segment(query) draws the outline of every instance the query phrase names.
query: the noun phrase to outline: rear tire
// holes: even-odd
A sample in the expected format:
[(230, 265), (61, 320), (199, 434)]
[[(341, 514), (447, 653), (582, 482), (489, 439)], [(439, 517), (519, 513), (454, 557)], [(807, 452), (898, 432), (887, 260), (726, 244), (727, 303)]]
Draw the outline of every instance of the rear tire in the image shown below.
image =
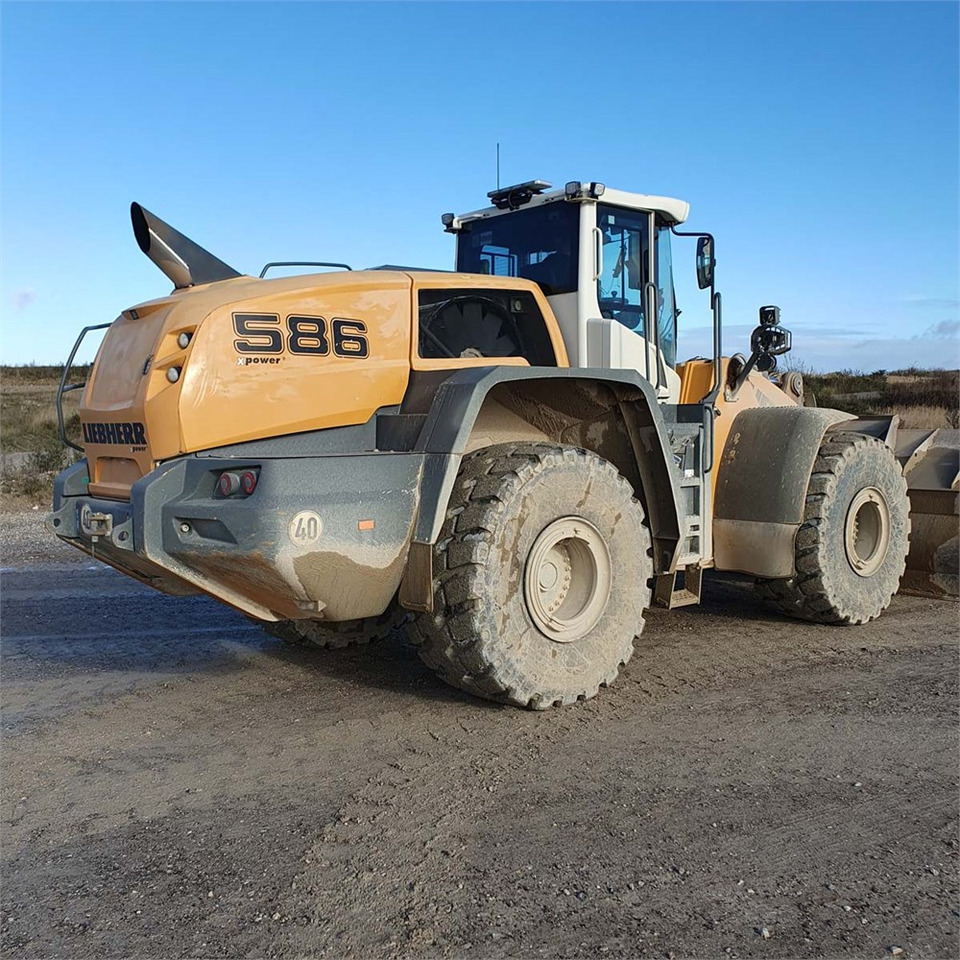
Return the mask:
[(632, 654), (634, 638), (643, 630), (643, 612), (650, 599), (649, 581), (653, 574), (650, 534), (630, 484), (612, 464), (585, 450), (546, 444), (511, 444), (488, 447), (464, 458), (434, 555), (436, 613), (420, 615), (408, 631), (423, 660), (447, 683), (487, 699), (535, 709), (587, 699), (612, 682)]
[(888, 606), (899, 585), (905, 566), (910, 528), (907, 486), (894, 456), (887, 446), (875, 438), (853, 433), (831, 433), (822, 442), (808, 486), (804, 519), (795, 541), (795, 576), (789, 579), (763, 580), (757, 583), (758, 593), (778, 610), (793, 617), (821, 623), (862, 624), (877, 617)]
[(292, 645), (331, 649), (340, 649), (351, 646), (369, 643), (387, 638), (391, 633), (402, 628), (410, 617), (409, 613), (393, 601), (388, 609), (378, 617), (371, 617), (338, 622), (327, 622), (311, 620), (285, 620), (259, 624), (269, 633)]

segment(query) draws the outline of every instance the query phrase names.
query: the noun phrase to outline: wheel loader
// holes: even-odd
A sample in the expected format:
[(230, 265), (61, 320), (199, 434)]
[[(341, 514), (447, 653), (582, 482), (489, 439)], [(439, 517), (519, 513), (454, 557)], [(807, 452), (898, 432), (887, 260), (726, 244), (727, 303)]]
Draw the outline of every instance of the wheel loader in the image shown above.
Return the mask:
[[(491, 191), (485, 208), (441, 219), (456, 244), (454, 272), (387, 266), (354, 271), (344, 264), (282, 263), (314, 272), (268, 278), (242, 275), (139, 205), (130, 209), (137, 244), (174, 284), (171, 294), (124, 309), (113, 322), (84, 329), (64, 369), (58, 408), (80, 343), (91, 329), (107, 328), (81, 400), (82, 444), (60, 434), (84, 456), (57, 478), (50, 526), (58, 537), (145, 584), (172, 595), (206, 594), (232, 606), (286, 639), (334, 647), (373, 639), (404, 626), (425, 662), (450, 684), (487, 699), (537, 709), (591, 698), (626, 665), (652, 603), (669, 608), (699, 602), (704, 570), (736, 571), (753, 577), (762, 596), (783, 613), (821, 624), (862, 624), (880, 615), (898, 589), (910, 551), (912, 495), (926, 504), (920, 582), (935, 593), (956, 593), (957, 456), (930, 438), (899, 431), (896, 416), (862, 418), (805, 404), (801, 376), (775, 370), (792, 341), (775, 305), (762, 306), (748, 355), (723, 356), (714, 236), (683, 230), (688, 203), (574, 180), (558, 191), (540, 180)], [(678, 362), (672, 247), (689, 244), (714, 330), (711, 355)], [(910, 473), (922, 474), (927, 487), (908, 491)]]

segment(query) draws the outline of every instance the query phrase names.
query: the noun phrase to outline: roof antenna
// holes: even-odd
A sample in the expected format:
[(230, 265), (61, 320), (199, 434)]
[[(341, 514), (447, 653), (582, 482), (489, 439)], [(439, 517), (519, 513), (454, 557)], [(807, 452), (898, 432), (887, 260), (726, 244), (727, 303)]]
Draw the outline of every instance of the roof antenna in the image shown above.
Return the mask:
[(499, 192), (500, 186), (500, 144), (501, 143), (497, 142), (496, 147), (496, 167), (497, 189)]

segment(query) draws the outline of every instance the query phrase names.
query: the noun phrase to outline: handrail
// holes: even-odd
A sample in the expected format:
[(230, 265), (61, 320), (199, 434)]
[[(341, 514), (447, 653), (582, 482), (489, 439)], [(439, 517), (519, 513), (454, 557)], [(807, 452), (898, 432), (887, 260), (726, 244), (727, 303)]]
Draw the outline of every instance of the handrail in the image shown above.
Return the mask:
[(720, 391), (722, 376), (722, 346), (721, 337), (722, 331), (721, 308), (721, 293), (717, 290), (712, 296), (714, 335), (714, 368), (712, 389), (705, 398), (705, 402), (713, 403)]
[(647, 323), (648, 328), (645, 332), (645, 339), (649, 348), (650, 341), (649, 334), (652, 329), (653, 338), (652, 342), (655, 353), (656, 376), (654, 385), (658, 395), (661, 387), (661, 368), (658, 313), (659, 301), (659, 294), (656, 284), (648, 280), (643, 287), (643, 296), (646, 302), (645, 309), (648, 314)]
[(259, 278), (264, 278), (268, 270), (275, 267), (296, 267), (303, 266), (334, 267), (344, 269), (348, 271), (352, 271), (352, 267), (345, 263), (333, 262), (301, 261), (278, 261), (276, 262), (268, 262), (261, 271)]
[(61, 442), (79, 452), (83, 452), (83, 447), (73, 442), (67, 437), (66, 432), (63, 411), (63, 393), (85, 388), (87, 383), (67, 385), (66, 381), (73, 364), (76, 355), (86, 335), (93, 330), (104, 329), (112, 325), (111, 322), (83, 327), (70, 353), (62, 372), (57, 392), (56, 403), (58, 426), (58, 435)]
[(599, 227), (593, 226), (592, 231), (594, 242), (594, 271), (593, 282), (597, 282), (601, 277), (603, 270), (603, 234)]

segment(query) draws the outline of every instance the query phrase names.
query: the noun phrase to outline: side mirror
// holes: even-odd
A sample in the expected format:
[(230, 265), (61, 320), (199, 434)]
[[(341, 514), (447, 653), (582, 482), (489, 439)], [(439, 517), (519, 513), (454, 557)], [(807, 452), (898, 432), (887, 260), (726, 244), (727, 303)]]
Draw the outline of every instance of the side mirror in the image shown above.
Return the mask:
[(698, 239), (696, 261), (697, 282), (700, 289), (704, 289), (713, 286), (715, 263), (712, 238), (702, 236)]

